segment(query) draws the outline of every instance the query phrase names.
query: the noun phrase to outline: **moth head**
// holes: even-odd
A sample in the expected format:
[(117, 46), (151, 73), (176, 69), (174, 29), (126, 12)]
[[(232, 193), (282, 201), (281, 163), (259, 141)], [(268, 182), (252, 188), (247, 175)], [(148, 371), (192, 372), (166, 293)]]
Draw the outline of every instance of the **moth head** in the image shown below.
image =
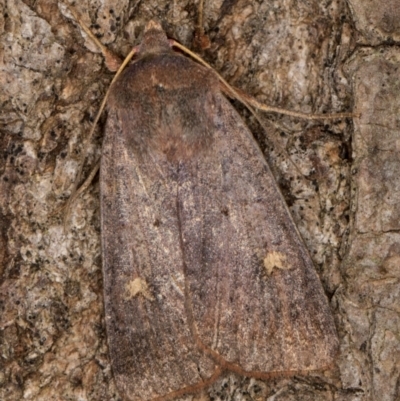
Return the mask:
[(161, 24), (156, 21), (152, 20), (147, 23), (144, 31), (144, 35), (141, 43), (138, 52), (140, 56), (145, 56), (151, 54), (167, 52), (171, 51), (171, 44), (162, 28)]

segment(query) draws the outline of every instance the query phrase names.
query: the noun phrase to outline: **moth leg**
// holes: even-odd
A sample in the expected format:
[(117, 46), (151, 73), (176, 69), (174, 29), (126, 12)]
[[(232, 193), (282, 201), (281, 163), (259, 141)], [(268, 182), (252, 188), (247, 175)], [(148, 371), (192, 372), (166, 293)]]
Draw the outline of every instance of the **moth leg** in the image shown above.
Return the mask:
[(89, 37), (96, 45), (102, 53), (105, 60), (105, 64), (108, 69), (112, 72), (116, 72), (120, 67), (122, 63), (122, 60), (99, 41), (98, 39), (85, 24), (79, 14), (72, 8), (67, 5), (65, 5), (68, 10), (72, 15), (81, 27)]

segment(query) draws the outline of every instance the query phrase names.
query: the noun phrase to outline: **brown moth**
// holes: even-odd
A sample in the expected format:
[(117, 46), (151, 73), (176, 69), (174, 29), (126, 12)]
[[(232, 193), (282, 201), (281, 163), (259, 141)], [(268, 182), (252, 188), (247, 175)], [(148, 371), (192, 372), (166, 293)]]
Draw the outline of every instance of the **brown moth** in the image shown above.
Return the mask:
[(278, 374), (288, 375), (329, 367), (338, 351), (338, 340), (334, 323), (324, 291), (286, 205), (261, 151), (241, 118), (222, 94), (216, 73), (171, 49), (171, 44), (158, 24), (151, 22), (147, 27), (135, 62), (128, 67), (112, 86), (107, 105), (108, 114), (103, 145), (100, 174), (102, 245), (106, 326), (113, 371), (119, 391), (124, 400), (165, 400), (196, 391), (212, 383), (225, 370), (256, 378), (265, 378)]

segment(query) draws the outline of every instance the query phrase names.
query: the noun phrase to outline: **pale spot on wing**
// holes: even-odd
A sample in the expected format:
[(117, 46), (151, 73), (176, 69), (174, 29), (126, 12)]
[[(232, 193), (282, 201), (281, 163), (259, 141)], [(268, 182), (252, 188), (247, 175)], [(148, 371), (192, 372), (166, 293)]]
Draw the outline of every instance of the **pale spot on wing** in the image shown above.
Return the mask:
[(292, 266), (286, 262), (286, 255), (280, 252), (276, 251), (271, 251), (273, 252), (268, 253), (264, 259), (264, 266), (268, 275), (271, 275), (274, 269), (289, 270)]
[(136, 278), (125, 285), (125, 287), (127, 294), (125, 298), (128, 300), (133, 298), (139, 295), (141, 295), (145, 298), (152, 301), (154, 298), (150, 292), (148, 285), (145, 280), (144, 280), (140, 278)]

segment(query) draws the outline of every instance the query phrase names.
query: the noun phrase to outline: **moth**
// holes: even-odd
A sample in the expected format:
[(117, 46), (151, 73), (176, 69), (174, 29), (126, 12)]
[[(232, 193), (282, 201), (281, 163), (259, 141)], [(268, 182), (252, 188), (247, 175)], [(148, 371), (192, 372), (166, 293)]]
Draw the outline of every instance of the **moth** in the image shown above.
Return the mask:
[(309, 255), (262, 153), (242, 119), (224, 96), (218, 75), (208, 68), (175, 51), (158, 23), (151, 21), (147, 26), (135, 60), (121, 74), (112, 85), (106, 106), (107, 114), (100, 169), (102, 258), (103, 266), (105, 315), (109, 349), (113, 372), (120, 393), (124, 400), (167, 400), (202, 389), (217, 379), (224, 370), (251, 377), (266, 378), (276, 375), (289, 375), (325, 368), (332, 364), (338, 351), (338, 339), (328, 301)]

